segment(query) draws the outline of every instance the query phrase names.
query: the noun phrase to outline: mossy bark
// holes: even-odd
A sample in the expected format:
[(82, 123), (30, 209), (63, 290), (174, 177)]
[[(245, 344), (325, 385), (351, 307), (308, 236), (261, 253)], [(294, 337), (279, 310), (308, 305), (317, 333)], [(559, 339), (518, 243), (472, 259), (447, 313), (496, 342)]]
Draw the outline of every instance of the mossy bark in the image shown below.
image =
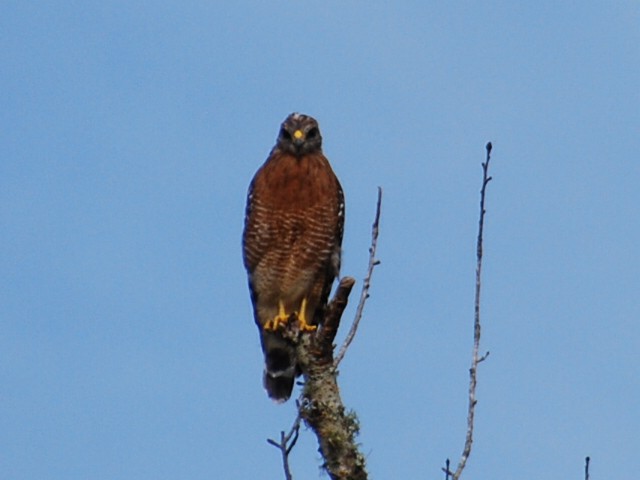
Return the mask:
[(342, 313), (346, 306), (349, 294), (355, 282), (354, 278), (346, 277), (341, 280), (335, 295), (326, 312), (323, 324), (315, 334), (302, 334), (297, 343), (297, 358), (303, 373), (305, 383), (301, 408), (301, 417), (317, 436), (319, 444), (319, 451), (324, 460), (324, 467), (332, 480), (367, 480), (365, 460), (356, 443), (356, 437), (359, 431), (359, 425), (355, 413), (346, 410), (341, 399), (333, 356), (334, 347), (333, 342), (339, 326)]

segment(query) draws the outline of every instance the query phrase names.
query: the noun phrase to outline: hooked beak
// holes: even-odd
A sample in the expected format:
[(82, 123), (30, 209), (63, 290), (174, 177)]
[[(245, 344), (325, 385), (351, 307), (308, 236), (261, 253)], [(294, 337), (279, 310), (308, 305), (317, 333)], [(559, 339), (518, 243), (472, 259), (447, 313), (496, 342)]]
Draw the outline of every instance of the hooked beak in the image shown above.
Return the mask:
[(296, 147), (300, 147), (304, 142), (305, 138), (304, 134), (301, 130), (297, 129), (293, 134), (293, 142)]

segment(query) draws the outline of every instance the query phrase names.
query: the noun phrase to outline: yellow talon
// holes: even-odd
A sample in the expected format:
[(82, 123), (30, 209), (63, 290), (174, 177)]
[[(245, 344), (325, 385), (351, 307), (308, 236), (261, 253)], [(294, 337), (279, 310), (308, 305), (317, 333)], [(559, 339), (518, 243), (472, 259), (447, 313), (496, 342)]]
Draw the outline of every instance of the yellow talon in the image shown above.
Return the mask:
[(298, 315), (299, 327), (301, 331), (315, 331), (318, 326), (309, 324), (306, 319), (306, 298), (303, 298), (302, 303), (300, 308), (300, 312)]
[(275, 331), (282, 326), (286, 325), (290, 316), (285, 313), (285, 310), (282, 301), (279, 301), (279, 310), (277, 315), (271, 320), (269, 320), (264, 324), (263, 329), (267, 331)]
[[(279, 300), (279, 305), (278, 314), (272, 319), (265, 322), (263, 329), (266, 331), (275, 331), (285, 326), (289, 322), (290, 315), (286, 313), (283, 302)], [(306, 298), (303, 298), (300, 309), (300, 313), (296, 312), (299, 328), (302, 331), (315, 331), (318, 327), (307, 322), (306, 315), (306, 307), (307, 303)]]

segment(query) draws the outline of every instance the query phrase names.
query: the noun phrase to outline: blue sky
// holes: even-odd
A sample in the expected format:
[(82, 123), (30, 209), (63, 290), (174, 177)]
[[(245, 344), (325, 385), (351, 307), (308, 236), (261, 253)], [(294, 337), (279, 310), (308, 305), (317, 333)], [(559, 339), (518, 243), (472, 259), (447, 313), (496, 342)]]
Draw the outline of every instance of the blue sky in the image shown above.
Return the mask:
[[(0, 17), (0, 477), (10, 479), (210, 479), (283, 478), (278, 452), (265, 441), (291, 425), (295, 405), (270, 403), (261, 386), (262, 359), (241, 260), (240, 242), (247, 185), (275, 142), (280, 122), (294, 110), (312, 115), (320, 121), (325, 150), (345, 190), (347, 205), (343, 274), (363, 279), (378, 185), (384, 188), (378, 266), (360, 330), (342, 365), (339, 379), (345, 404), (357, 412), (362, 426), (360, 439), (372, 478), (437, 478), (447, 456), (456, 462), (463, 446), (472, 333), (475, 248), (481, 168), (487, 140), (494, 144), (487, 208), (482, 316), (484, 349), (492, 353), (479, 372), (476, 439), (465, 477), (503, 479), (582, 478), (584, 456), (592, 456), (591, 477), (631, 479), (639, 469), (640, 391), (640, 255), (640, 8), (636, 2), (270, 2), (3, 2)], [(305, 430), (291, 458), (295, 478), (321, 478), (315, 437)], [(344, 315), (345, 324), (354, 316), (355, 300)]]

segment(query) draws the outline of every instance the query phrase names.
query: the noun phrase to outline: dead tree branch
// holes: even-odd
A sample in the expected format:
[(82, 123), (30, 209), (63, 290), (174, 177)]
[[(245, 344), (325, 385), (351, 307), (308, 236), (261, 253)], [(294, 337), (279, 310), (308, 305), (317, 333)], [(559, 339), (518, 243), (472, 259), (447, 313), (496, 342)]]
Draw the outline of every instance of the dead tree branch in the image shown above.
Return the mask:
[(353, 278), (345, 277), (341, 281), (327, 313), (323, 327), (316, 336), (304, 335), (297, 348), (298, 360), (303, 372), (305, 382), (302, 396), (305, 400), (300, 411), (301, 417), (317, 436), (319, 445), (319, 450), (324, 460), (324, 467), (332, 480), (365, 480), (367, 476), (364, 456), (359, 451), (355, 439), (359, 431), (358, 421), (354, 413), (346, 411), (341, 398), (333, 363), (333, 343), (348, 296), (355, 282)]
[(476, 252), (477, 256), (476, 273), (475, 298), (474, 333), (473, 349), (471, 366), (469, 372), (470, 375), (467, 426), (466, 438), (462, 454), (456, 470), (452, 475), (452, 480), (458, 480), (462, 474), (471, 451), (473, 441), (474, 421), (475, 409), (477, 402), (476, 396), (477, 376), (477, 369), (479, 364), (486, 359), (489, 354), (489, 351), (480, 357), (479, 353), (480, 339), (481, 335), (480, 312), (481, 274), (482, 267), (483, 245), (484, 221), (486, 212), (485, 207), (486, 187), (492, 178), (488, 174), (489, 165), (492, 146), (490, 141), (486, 146), (486, 161), (482, 163), (483, 173), (483, 180), (480, 195), (480, 213)]
[(290, 317), (283, 335), (295, 345), (297, 360), (305, 381), (303, 391), (297, 404), (297, 416), (289, 433), (285, 435), (284, 430), (280, 434), (280, 441), (270, 439), (266, 440), (280, 450), (286, 480), (293, 480), (289, 465), (289, 455), (297, 440), (301, 421), (311, 428), (318, 438), (320, 452), (324, 460), (324, 466), (332, 480), (360, 479), (367, 480), (364, 458), (358, 450), (355, 440), (358, 430), (355, 415), (346, 413), (340, 395), (333, 363), (333, 341), (339, 327), (341, 317), (347, 304), (349, 295), (355, 283), (355, 279), (345, 276), (340, 282), (332, 300), (327, 307), (322, 325), (315, 334), (302, 333), (298, 327), (299, 323), (294, 314)]
[(296, 347), (296, 357), (304, 379), (304, 386), (298, 405), (298, 415), (288, 435), (281, 431), (280, 442), (271, 439), (267, 441), (281, 451), (286, 480), (292, 480), (288, 459), (290, 453), (297, 439), (301, 420), (314, 431), (318, 440), (320, 453), (324, 460), (323, 466), (332, 480), (367, 480), (365, 457), (359, 450), (356, 440), (359, 430), (358, 419), (353, 411), (347, 411), (343, 404), (337, 382), (337, 366), (344, 356), (357, 331), (369, 290), (373, 268), (380, 262), (375, 258), (378, 234), (382, 191), (379, 187), (375, 219), (372, 230), (372, 243), (370, 248), (369, 266), (354, 321), (338, 356), (334, 359), (334, 341), (355, 280), (351, 277), (342, 278), (334, 295), (326, 310), (323, 321), (315, 334), (311, 334), (300, 332), (294, 319), (289, 319), (284, 335)]

